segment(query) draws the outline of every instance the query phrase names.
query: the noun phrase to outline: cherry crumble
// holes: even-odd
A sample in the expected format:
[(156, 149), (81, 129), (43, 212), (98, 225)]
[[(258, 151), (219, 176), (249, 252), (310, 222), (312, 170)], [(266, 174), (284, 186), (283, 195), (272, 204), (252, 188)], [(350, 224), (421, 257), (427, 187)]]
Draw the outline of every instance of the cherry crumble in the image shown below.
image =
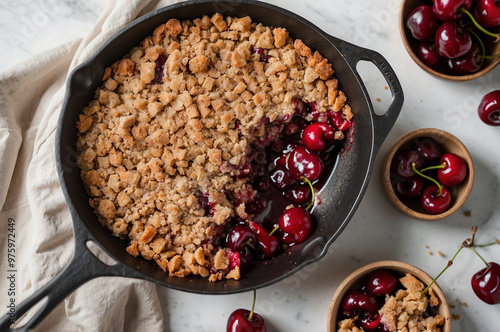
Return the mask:
[(200, 275), (214, 281), (226, 278), (239, 279), (244, 268), (256, 261), (273, 257), (282, 247), (305, 241), (315, 226), (309, 212), (317, 201), (317, 192), (325, 180), (325, 170), (332, 167), (352, 125), (352, 112), (345, 95), (338, 87), (331, 64), (317, 52), (313, 51), (300, 40), (293, 40), (286, 29), (269, 27), (253, 22), (249, 17), (235, 18), (216, 14), (189, 21), (171, 20), (160, 26), (138, 46), (105, 70), (102, 85), (95, 91), (95, 97), (79, 116), (77, 147), (79, 152), (78, 165), (93, 208), (102, 224), (118, 236), (130, 241), (127, 252), (153, 261), (172, 276)]

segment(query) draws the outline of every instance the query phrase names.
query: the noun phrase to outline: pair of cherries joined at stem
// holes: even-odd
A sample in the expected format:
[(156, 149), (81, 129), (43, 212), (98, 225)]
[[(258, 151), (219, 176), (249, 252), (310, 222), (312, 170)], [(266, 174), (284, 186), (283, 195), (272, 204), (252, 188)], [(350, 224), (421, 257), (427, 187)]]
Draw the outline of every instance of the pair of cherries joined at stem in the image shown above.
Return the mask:
[[(500, 0), (480, 0), (476, 2), (472, 0), (435, 0), (432, 5), (423, 4), (415, 8), (406, 19), (406, 25), (412, 37), (419, 42), (416, 52), (419, 58), (429, 67), (435, 70), (440, 70), (443, 66), (448, 74), (455, 75), (464, 75), (476, 72), (480, 69), (485, 59), (494, 58), (500, 55), (486, 55), (483, 40), (472, 30), (473, 26), (482, 33), (498, 40), (500, 35), (484, 29), (500, 25)], [(474, 36), (477, 41), (472, 41)]]
[[(418, 138), (413, 140), (411, 148), (407, 148), (399, 149), (395, 154), (391, 163), (390, 169), (393, 179), (392, 183), (395, 194), (401, 199), (405, 200), (418, 198), (420, 195), (420, 202), (423, 209), (426, 213), (433, 214), (439, 214), (447, 210), (451, 204), (452, 198), (448, 187), (456, 185), (462, 182), (465, 178), (467, 174), (467, 167), (464, 160), (454, 153), (445, 153), (442, 146), (430, 138)], [(423, 173), (437, 170), (437, 180)], [(433, 184), (426, 187), (426, 180), (430, 181)]]

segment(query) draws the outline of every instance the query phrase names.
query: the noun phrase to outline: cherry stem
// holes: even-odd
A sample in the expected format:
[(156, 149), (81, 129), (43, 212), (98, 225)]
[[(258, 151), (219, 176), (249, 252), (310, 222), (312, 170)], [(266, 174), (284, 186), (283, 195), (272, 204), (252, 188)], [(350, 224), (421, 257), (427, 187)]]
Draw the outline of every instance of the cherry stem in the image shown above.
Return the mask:
[(422, 177), (431, 181), (437, 185), (439, 189), (439, 193), (438, 197), (442, 196), (442, 189), (443, 187), (439, 182), (432, 178), (426, 175), (421, 173), (421, 172), (416, 169), (414, 161), (412, 164), (412, 168), (414, 172)]
[[(489, 263), (476, 251), (474, 242), (477, 229), (477, 226), (473, 226), (472, 229), (472, 238), (468, 246), (472, 249), (477, 256), (486, 264), (486, 267), (489, 267)], [(494, 241), (496, 242), (490, 243), (493, 244), (498, 243), (498, 240)]]
[(469, 245), (470, 244), (466, 241), (464, 241), (461, 246), (454, 255), (451, 260), (449, 260), (446, 266), (438, 275), (438, 276), (434, 278), (430, 284), (421, 292), (421, 294), (425, 294), (428, 290), (436, 281), (453, 263), (454, 260), (460, 251), (465, 247)]
[(429, 170), (438, 169), (442, 169), (446, 167), (446, 162), (441, 163), (443, 164), (432, 166), (430, 166), (419, 171), (421, 172), (425, 172)]
[(486, 267), (489, 267), (489, 263), (476, 251), (475, 247), (471, 245), (470, 247), (479, 258), (485, 263)]
[(311, 182), (308, 178), (304, 177), (302, 177), (302, 180), (306, 182), (309, 186), (311, 190), (312, 195), (312, 199), (310, 203), (305, 209), (307, 211), (308, 211), (314, 206), (315, 200), (315, 191), (313, 186)]
[(256, 291), (254, 288), (253, 293), (253, 301), (251, 311), (249, 316), (248, 317), (248, 321), (252, 321), (255, 305), (256, 299)]
[(274, 229), (269, 233), (269, 236), (273, 235), (273, 233), (274, 233), (279, 229), (279, 225), (276, 225)]
[(252, 240), (250, 239), (246, 241), (245, 244), (246, 245), (250, 247), (251, 249), (255, 250), (255, 246), (251, 244)]
[(487, 30), (479, 24), (473, 16), (469, 11), (462, 7), (461, 6), (460, 11), (461, 11), (467, 15), (472, 21), (477, 28), (482, 32), (491, 37), (496, 38), (496, 42), (497, 41), (500, 39), (500, 35), (498, 34), (496, 34)]

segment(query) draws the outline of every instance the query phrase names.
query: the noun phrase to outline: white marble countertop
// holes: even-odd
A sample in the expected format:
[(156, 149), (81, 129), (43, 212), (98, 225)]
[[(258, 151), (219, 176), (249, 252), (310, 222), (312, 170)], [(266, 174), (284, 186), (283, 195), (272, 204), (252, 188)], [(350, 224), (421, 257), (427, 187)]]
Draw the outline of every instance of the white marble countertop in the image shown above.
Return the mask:
[[(413, 62), (404, 49), (398, 30), (399, 0), (374, 0), (354, 1), (326, 0), (304, 1), (266, 0), (298, 14), (313, 22), (327, 33), (358, 45), (378, 51), (387, 59), (396, 72), (405, 92), (405, 101), (402, 113), (378, 154), (370, 184), (362, 202), (348, 226), (330, 248), (326, 257), (283, 281), (258, 291), (256, 309), (266, 319), (269, 331), (325, 331), (328, 307), (335, 289), (348, 274), (366, 263), (388, 259), (403, 261), (421, 268), (431, 275), (437, 275), (465, 238), (469, 237), (472, 224), (480, 226), (479, 237), (485, 241), (500, 237), (500, 214), (499, 201), (500, 155), (498, 145), (500, 138), (500, 128), (485, 126), (477, 116), (477, 105), (484, 94), (500, 87), (500, 68), (475, 81), (458, 83), (437, 79), (424, 72)], [(470, 150), (476, 169), (475, 185), (472, 193), (462, 210), (447, 219), (436, 222), (425, 222), (407, 218), (390, 205), (383, 193), (378, 176), (383, 156), (389, 146), (397, 137), (411, 130), (426, 127), (440, 128), (457, 136)], [(84, 37), (94, 24), (105, 5), (103, 0), (57, 2), (56, 1), (0, 1), (0, 47), (1, 51), (0, 72), (46, 50), (68, 41)], [(471, 276), (483, 267), (482, 263), (469, 249), (458, 256), (453, 266), (443, 276), (439, 283), (452, 307), (452, 332), (498, 331), (500, 307), (487, 305), (475, 296), (470, 286)], [(222, 296), (196, 295), (158, 287), (165, 308), (166, 322), (165, 331), (224, 331), (227, 317), (234, 309), (251, 305), (251, 293)], [(382, 76), (370, 66), (362, 64), (359, 68), (373, 99), (377, 109), (383, 109), (390, 101)], [(487, 260), (500, 262), (500, 245), (482, 250)], [(472, 216), (466, 217), (463, 211), (471, 211)], [(444, 253), (445, 257), (438, 256), (437, 251)]]

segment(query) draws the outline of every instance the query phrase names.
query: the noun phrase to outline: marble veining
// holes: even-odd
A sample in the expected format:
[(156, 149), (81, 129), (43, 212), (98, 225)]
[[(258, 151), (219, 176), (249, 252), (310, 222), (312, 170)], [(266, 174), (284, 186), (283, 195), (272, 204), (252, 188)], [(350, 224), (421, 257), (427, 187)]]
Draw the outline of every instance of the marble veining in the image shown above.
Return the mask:
[[(500, 237), (500, 197), (499, 193), (500, 155), (498, 151), (499, 129), (485, 126), (477, 117), (476, 110), (482, 94), (500, 87), (500, 69), (496, 70), (484, 77), (471, 82), (453, 83), (437, 79), (422, 71), (407, 54), (400, 39), (398, 27), (399, 0), (373, 0), (357, 1), (325, 0), (305, 1), (267, 0), (308, 19), (329, 34), (358, 45), (378, 51), (387, 59), (396, 72), (405, 92), (405, 102), (401, 115), (379, 152), (370, 184), (362, 202), (347, 228), (333, 244), (324, 258), (281, 282), (258, 291), (256, 308), (266, 319), (270, 331), (325, 331), (328, 307), (336, 287), (353, 270), (369, 262), (386, 259), (400, 260), (416, 265), (432, 275), (437, 275), (465, 238), (469, 237), (471, 225), (480, 225), (479, 240), (486, 242)], [(378, 175), (383, 155), (393, 141), (405, 132), (422, 127), (435, 127), (446, 130), (459, 137), (470, 150), (476, 166), (476, 184), (472, 194), (462, 210), (445, 220), (437, 222), (423, 222), (407, 218), (393, 208), (383, 194)], [(82, 38), (89, 32), (106, 4), (103, 0), (44, 1), (22, 1), (0, 1), (0, 48), (3, 52), (0, 64), (0, 72), (46, 50), (66, 42)], [(217, 296), (193, 294), (157, 287), (164, 310), (166, 326), (164, 331), (224, 331), (228, 315), (236, 308), (251, 306), (251, 293)], [(498, 306), (488, 306), (477, 299), (469, 285), (472, 274), (482, 268), (482, 262), (469, 250), (465, 250), (439, 282), (453, 308), (450, 312), (461, 317), (452, 321), (452, 332), (489, 331), (498, 330)], [(381, 96), (381, 86), (387, 85), (375, 73), (368, 71), (362, 75), (373, 100)], [(500, 246), (482, 250), (487, 260), (499, 260)], [(466, 216), (463, 211), (470, 211), (472, 216)], [(437, 251), (444, 253), (444, 257), (438, 256)]]

